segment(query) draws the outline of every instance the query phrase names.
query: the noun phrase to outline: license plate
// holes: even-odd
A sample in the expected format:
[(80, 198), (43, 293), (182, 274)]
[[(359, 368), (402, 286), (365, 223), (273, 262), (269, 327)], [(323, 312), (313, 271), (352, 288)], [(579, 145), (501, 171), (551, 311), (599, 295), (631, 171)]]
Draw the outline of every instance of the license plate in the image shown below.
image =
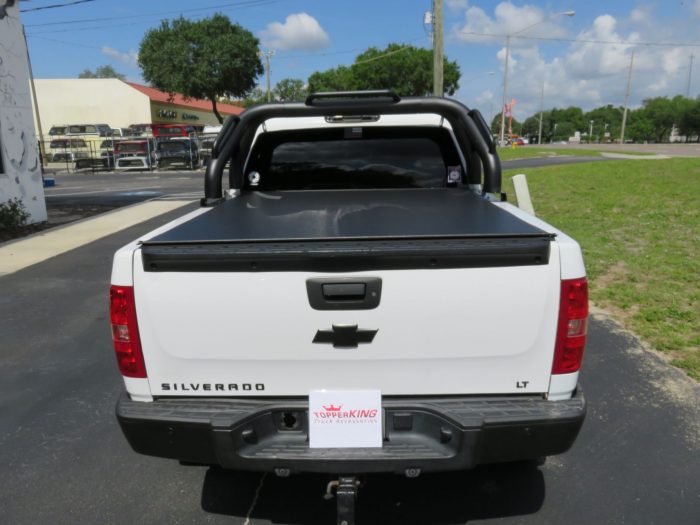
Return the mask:
[(382, 444), (383, 420), (383, 414), (381, 404), (381, 392), (377, 390), (314, 390), (309, 393), (309, 438), (310, 448), (381, 448)]

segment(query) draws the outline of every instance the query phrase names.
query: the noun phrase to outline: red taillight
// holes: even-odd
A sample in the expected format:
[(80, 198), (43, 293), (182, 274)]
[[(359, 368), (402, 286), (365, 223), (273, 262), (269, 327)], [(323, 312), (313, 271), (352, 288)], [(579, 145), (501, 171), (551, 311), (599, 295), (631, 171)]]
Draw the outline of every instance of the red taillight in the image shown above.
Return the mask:
[(588, 287), (586, 278), (561, 280), (561, 291), (559, 317), (552, 372), (554, 374), (563, 374), (575, 372), (580, 368), (583, 356), (586, 339), (588, 310)]
[(123, 376), (135, 378), (147, 378), (145, 365), (141, 348), (135, 306), (133, 287), (127, 286), (110, 286), (110, 316), (113, 342), (120, 371)]

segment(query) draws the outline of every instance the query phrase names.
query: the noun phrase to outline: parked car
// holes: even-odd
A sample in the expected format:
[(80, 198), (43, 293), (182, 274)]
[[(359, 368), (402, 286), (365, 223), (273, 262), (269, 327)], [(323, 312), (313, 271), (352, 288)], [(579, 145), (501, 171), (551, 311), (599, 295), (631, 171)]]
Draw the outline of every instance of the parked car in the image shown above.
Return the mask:
[(135, 139), (120, 141), (114, 144), (114, 154), (116, 158), (115, 165), (116, 169), (149, 169), (153, 167), (155, 159), (155, 144), (152, 138), (145, 138), (143, 139)]
[(49, 144), (51, 162), (74, 162), (78, 159), (90, 158), (87, 142), (81, 138), (60, 138), (51, 140)]
[(195, 141), (188, 138), (171, 138), (173, 139), (158, 140), (155, 151), (157, 167), (160, 169), (175, 168), (182, 167), (180, 168), (194, 169), (198, 168), (200, 160), (198, 147)]
[(73, 135), (94, 135), (102, 137), (110, 136), (112, 129), (108, 124), (80, 124), (78, 125), (64, 125), (52, 126), (49, 131), (50, 136), (64, 135), (68, 136)]
[(161, 138), (176, 137), (188, 137), (197, 131), (196, 127), (192, 125), (176, 124), (153, 124), (152, 127), (153, 136)]
[(211, 157), (213, 146), (222, 126), (212, 127), (214, 126), (206, 126), (203, 133), (198, 137), (200, 145), (200, 156), (203, 167), (207, 165)]

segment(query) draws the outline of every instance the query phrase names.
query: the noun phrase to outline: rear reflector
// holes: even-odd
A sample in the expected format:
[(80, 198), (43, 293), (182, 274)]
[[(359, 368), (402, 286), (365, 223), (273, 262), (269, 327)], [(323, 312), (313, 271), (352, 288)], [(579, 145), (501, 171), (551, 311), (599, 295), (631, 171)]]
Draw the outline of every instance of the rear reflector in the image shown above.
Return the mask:
[(588, 309), (588, 289), (586, 278), (561, 280), (561, 291), (559, 316), (552, 374), (565, 374), (578, 371), (581, 365), (586, 341)]
[(123, 376), (135, 378), (146, 378), (147, 374), (141, 348), (135, 306), (133, 287), (127, 286), (110, 286), (110, 316), (113, 342), (120, 371)]

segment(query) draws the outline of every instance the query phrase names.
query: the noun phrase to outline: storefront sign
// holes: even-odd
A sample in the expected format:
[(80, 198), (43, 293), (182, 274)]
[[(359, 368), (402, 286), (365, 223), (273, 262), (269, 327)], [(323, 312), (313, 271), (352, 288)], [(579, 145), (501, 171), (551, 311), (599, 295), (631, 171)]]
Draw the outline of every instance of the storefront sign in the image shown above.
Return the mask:
[(177, 116), (177, 112), (172, 110), (162, 108), (160, 109), (159, 109), (157, 113), (158, 117), (163, 118), (175, 119)]

